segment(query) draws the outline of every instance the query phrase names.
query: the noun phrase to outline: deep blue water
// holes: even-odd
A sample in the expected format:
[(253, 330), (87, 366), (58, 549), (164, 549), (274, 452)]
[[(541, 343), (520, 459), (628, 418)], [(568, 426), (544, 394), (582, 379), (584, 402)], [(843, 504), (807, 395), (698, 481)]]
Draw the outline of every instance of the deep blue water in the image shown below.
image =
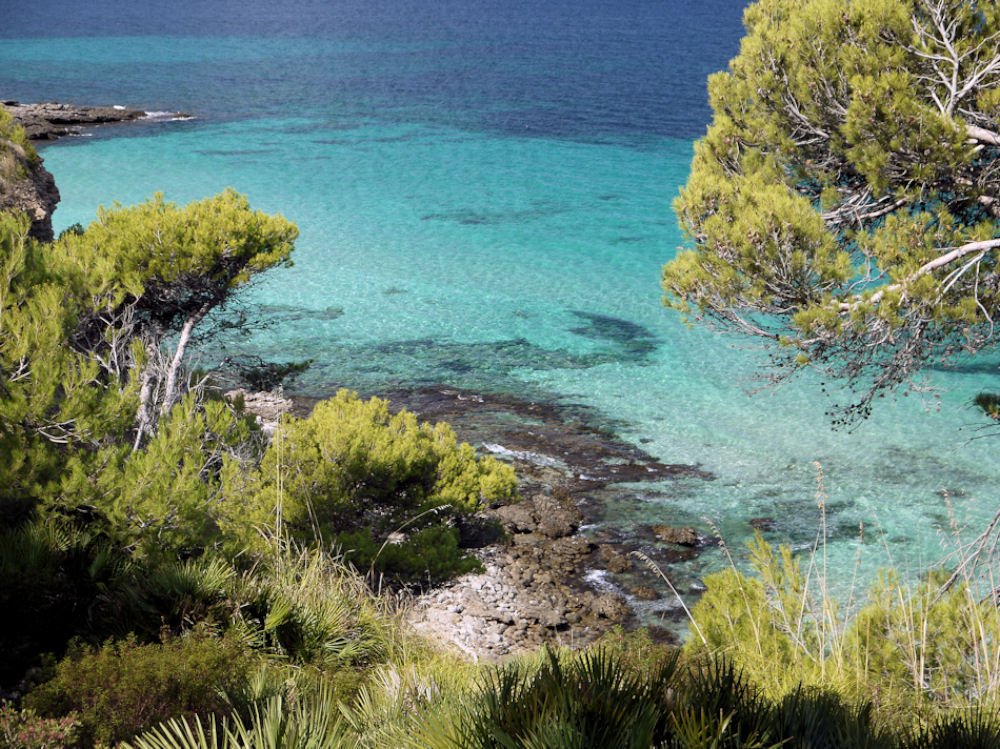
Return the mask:
[[(760, 355), (737, 342), (687, 328), (660, 305), (659, 269), (682, 242), (669, 204), (685, 179), (693, 144), (709, 121), (705, 79), (738, 51), (743, 2), (643, 0), (620, 2), (294, 2), (58, 2), (0, 3), (0, 98), (115, 104), (192, 113), (195, 120), (107, 128), (42, 149), (64, 198), (55, 215), (56, 229), (92, 219), (97, 204), (140, 201), (157, 189), (181, 203), (233, 186), (264, 210), (282, 212), (301, 226), (295, 267), (271, 274), (252, 297), (278, 324), (246, 344), (266, 357), (315, 359), (303, 385), (317, 393), (343, 385), (366, 391), (434, 383), (520, 393), (590, 407), (596, 421), (667, 462), (699, 464), (717, 480), (624, 487), (607, 520), (625, 530), (649, 522), (716, 524), (735, 549), (750, 534), (749, 518), (775, 517), (771, 539), (809, 547), (817, 522), (814, 461), (823, 465), (832, 537), (830, 557), (843, 581), (852, 574), (858, 523), (880, 530), (896, 560), (936, 558), (948, 522), (945, 492), (959, 521), (977, 523), (991, 515), (997, 499), (995, 460), (989, 439), (969, 441), (978, 417), (966, 407), (971, 394), (994, 379), (993, 362), (931, 375), (943, 401), (913, 397), (882, 403), (872, 418), (852, 433), (832, 432), (814, 379), (749, 397)], [(721, 562), (709, 553), (674, 573), (691, 578)], [(887, 562), (875, 541), (864, 548), (865, 572)]]

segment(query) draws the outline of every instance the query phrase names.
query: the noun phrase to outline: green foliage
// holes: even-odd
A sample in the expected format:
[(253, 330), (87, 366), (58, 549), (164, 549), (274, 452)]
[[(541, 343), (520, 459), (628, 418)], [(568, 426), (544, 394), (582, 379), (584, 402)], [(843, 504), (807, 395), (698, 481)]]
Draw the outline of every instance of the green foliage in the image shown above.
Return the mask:
[(996, 421), (1000, 420), (1000, 395), (988, 392), (982, 392), (973, 397), (973, 405), (980, 409), (990, 418)]
[(398, 625), (358, 576), (339, 560), (319, 550), (309, 550), (280, 556), (271, 564), (264, 562), (243, 576), (238, 592), (241, 596), (236, 629), (243, 629), (245, 638), (272, 653), (281, 654), (295, 661), (327, 666), (365, 665), (382, 662), (398, 653), (399, 644)]
[(229, 293), (249, 282), (253, 275), (273, 267), (290, 265), (290, 254), (298, 229), (282, 217), (251, 211), (246, 198), (229, 189), (216, 196), (181, 207), (164, 200), (162, 194), (136, 206), (99, 209), (97, 219), (81, 234), (71, 233), (52, 245), (52, 264), (62, 271), (92, 310), (112, 310), (131, 301), (145, 324), (167, 331), (180, 328), (178, 322), (203, 307), (219, 305)]
[(336, 535), (336, 541), (341, 547), (346, 558), (362, 570), (375, 569), (390, 579), (400, 581), (412, 580), (439, 581), (458, 575), (481, 570), (482, 566), (476, 558), (468, 555), (458, 546), (459, 531), (454, 527), (430, 526), (408, 535), (405, 539), (395, 543), (378, 542), (370, 528), (343, 532)]
[(0, 706), (0, 746), (4, 749), (46, 749), (46, 747), (64, 747), (73, 745), (78, 726), (76, 717), (73, 713), (57, 718), (41, 718), (32, 709), (15, 709), (9, 702), (2, 702)]
[(941, 717), (922, 729), (919, 729), (903, 743), (906, 749), (929, 749), (933, 747), (961, 747), (965, 749), (988, 749), (1000, 745), (1000, 715), (977, 708), (961, 714)]
[(663, 267), (664, 302), (697, 320), (779, 343), (774, 354), (788, 377), (805, 364), (817, 365), (866, 389), (857, 405), (859, 416), (867, 413), (873, 393), (896, 385), (929, 361), (993, 343), (991, 316), (1000, 299), (991, 283), (999, 254), (996, 158), (1000, 157), (997, 87), (1000, 83), (1000, 56), (992, 35), (1000, 25), (1000, 6), (963, 0), (759, 0), (745, 11), (746, 37), (727, 71), (711, 76), (708, 89), (715, 118), (705, 137), (697, 142), (690, 177), (673, 206), (694, 247)]
[[(225, 456), (241, 453), (257, 431), (250, 421), (238, 415), (233, 407), (223, 400), (199, 400), (190, 393), (161, 419), (156, 434), (138, 450), (122, 445), (111, 445), (82, 461), (71, 462), (62, 478), (56, 501), (63, 506), (89, 506), (97, 509), (106, 523), (107, 531), (120, 546), (129, 550), (135, 559), (184, 557), (199, 553), (219, 543), (219, 533), (213, 519), (220, 489), (220, 473)], [(41, 508), (50, 506), (43, 500)]]
[(61, 652), (67, 639), (81, 631), (81, 614), (88, 611), (98, 597), (102, 588), (113, 579), (119, 559), (106, 539), (86, 531), (81, 531), (64, 522), (31, 520), (18, 524), (0, 524), (0, 624), (0, 684), (15, 683), (31, 667), (37, 664), (41, 652)]
[(75, 222), (62, 231), (57, 239), (62, 239), (66, 236), (71, 234), (80, 235), (85, 232), (85, 227), (79, 222)]
[(86, 649), (70, 655), (57, 665), (55, 676), (29, 693), (25, 699), (26, 706), (45, 716), (61, 716), (73, 711), (79, 715), (81, 732), (86, 740), (107, 744), (122, 740), (155, 723), (182, 715), (226, 710), (218, 690), (238, 681), (249, 668), (250, 662), (241, 644), (233, 638), (217, 639), (205, 634), (192, 633), (182, 638), (167, 638), (162, 643), (144, 645), (131, 638), (115, 643), (110, 641), (98, 650)]
[[(29, 239), (27, 219), (0, 215), (0, 368), (0, 446), (9, 457), (0, 467), (0, 499), (11, 501), (42, 500), (49, 507), (70, 508), (88, 504), (108, 513), (145, 513), (141, 499), (116, 496), (135, 479), (151, 494), (170, 489), (164, 480), (196, 436), (176, 422), (147, 450), (147, 470), (138, 465), (128, 468), (129, 450), (145, 445), (161, 414), (168, 415), (180, 397), (182, 349), (166, 364), (160, 347), (174, 334), (188, 332), (257, 272), (286, 262), (297, 230), (284, 219), (251, 212), (245, 199), (231, 192), (181, 208), (157, 198), (140, 206), (104, 211), (84, 233), (70, 233), (52, 244), (40, 245)], [(141, 475), (152, 469), (150, 449), (170, 461), (159, 470), (160, 486), (149, 488)], [(192, 485), (188, 479), (199, 457), (190, 457), (190, 466), (179, 466), (181, 484)], [(216, 460), (217, 442), (209, 437), (205, 459), (211, 467)], [(209, 432), (222, 415), (206, 409), (203, 415)], [(106, 507), (109, 498), (125, 507)], [(195, 406), (189, 402), (184, 408), (189, 417)]]
[(479, 689), (468, 694), (460, 706), (430, 714), (419, 725), (408, 745), (419, 747), (495, 747), (531, 749), (584, 749), (588, 747), (660, 747), (666, 749), (797, 747), (820, 749), (896, 747), (892, 736), (874, 722), (870, 703), (852, 708), (833, 692), (797, 690), (779, 702), (768, 700), (743, 672), (726, 659), (709, 659), (681, 667), (676, 651), (651, 670), (634, 671), (620, 658), (600, 647), (563, 662), (549, 650), (542, 664), (511, 664), (487, 673)]
[(442, 749), (449, 747), (484, 749), (495, 747), (615, 747), (651, 747), (659, 717), (657, 700), (640, 678), (626, 671), (602, 650), (588, 653), (567, 665), (562, 664), (552, 651), (547, 651), (546, 663), (533, 674), (516, 664), (488, 672), (477, 695), (458, 712), (441, 720), (430, 720), (412, 740), (412, 746)]
[(372, 665), (396, 656), (400, 646), (396, 620), (367, 587), (364, 581), (341, 561), (317, 549), (298, 552), (288, 551), (261, 561), (252, 568), (241, 571), (219, 556), (213, 556), (138, 568), (130, 575), (120, 577), (103, 598), (99, 610), (101, 629), (153, 638), (164, 628), (177, 633), (198, 625), (233, 633), (247, 646), (271, 657), (278, 656), (300, 666), (310, 664), (329, 668)]
[(196, 715), (193, 719), (173, 719), (121, 744), (122, 749), (338, 749), (356, 746), (350, 739), (339, 712), (339, 706), (330, 693), (322, 689), (290, 704), (280, 695), (254, 706), (248, 719), (237, 715), (218, 721), (213, 714), (204, 724)]
[(25, 177), (29, 169), (40, 163), (40, 159), (35, 149), (30, 143), (24, 130), (2, 106), (0, 106), (0, 186), (6, 181), (16, 181)]
[[(372, 563), (379, 570), (399, 578), (440, 577), (471, 567), (457, 547), (457, 533), (451, 528), (435, 528), (455, 516), (466, 515), (491, 502), (508, 501), (517, 496), (514, 471), (490, 457), (477, 460), (471, 445), (459, 444), (447, 424), (419, 424), (414, 415), (404, 411), (390, 415), (387, 402), (374, 398), (366, 402), (344, 389), (333, 398), (318, 404), (308, 419), (285, 418), (268, 447), (258, 472), (249, 476), (237, 465), (226, 472), (226, 497), (221, 507), (222, 528), (243, 543), (265, 551), (268, 538), (287, 536), (301, 542), (316, 541), (341, 544), (348, 559), (366, 567)], [(406, 531), (410, 540), (396, 545), (385, 543), (396, 531)], [(252, 525), (263, 533), (248, 538), (247, 530)]]
[(916, 588), (905, 588), (894, 574), (886, 574), (870, 591), (867, 602), (858, 610), (841, 614), (816, 569), (807, 576), (786, 547), (777, 556), (759, 537), (753, 546), (754, 577), (730, 569), (705, 578), (707, 591), (693, 610), (693, 620), (702, 637), (693, 637), (686, 646), (688, 653), (724, 654), (741, 668), (770, 695), (782, 699), (802, 686), (836, 690), (849, 699), (874, 698), (882, 711), (901, 714), (1000, 703), (1000, 675), (995, 658), (996, 643), (1000, 642), (1000, 613), (992, 599), (975, 595), (969, 581), (961, 579), (947, 587), (941, 574), (932, 574)]

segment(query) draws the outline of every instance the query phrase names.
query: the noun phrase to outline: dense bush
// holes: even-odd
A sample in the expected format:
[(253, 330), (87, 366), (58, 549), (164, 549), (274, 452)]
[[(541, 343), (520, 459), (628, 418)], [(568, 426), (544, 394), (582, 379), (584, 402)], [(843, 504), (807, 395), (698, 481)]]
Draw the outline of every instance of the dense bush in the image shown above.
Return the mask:
[[(944, 712), (921, 722), (913, 714), (904, 717), (880, 715), (869, 700), (852, 701), (828, 689), (797, 687), (780, 699), (771, 699), (732, 662), (722, 657), (680, 661), (676, 652), (651, 669), (644, 656), (623, 658), (603, 648), (570, 657), (548, 651), (542, 663), (520, 662), (487, 670), (477, 688), (467, 690), (458, 705), (428, 711), (418, 720), (407, 745), (424, 749), (575, 749), (626, 747), (630, 749), (741, 749), (782, 747), (786, 749), (939, 749), (1000, 746), (1000, 713), (983, 708), (970, 711)], [(637, 671), (628, 662), (643, 664)]]
[(71, 714), (56, 718), (41, 718), (31, 709), (16, 709), (9, 703), (0, 703), (0, 746), (4, 749), (37, 749), (60, 748), (72, 745), (75, 741), (78, 726), (76, 716)]
[(0, 651), (0, 685), (16, 683), (38, 659), (40, 652), (61, 651), (66, 641), (75, 633), (80, 619), (98, 593), (100, 584), (105, 580), (108, 572), (105, 565), (107, 547), (102, 541), (52, 522), (31, 521), (7, 527), (0, 523)]
[(54, 677), (32, 690), (25, 698), (25, 705), (40, 715), (55, 717), (74, 712), (79, 716), (80, 730), (84, 741), (111, 744), (129, 737), (147, 727), (176, 716), (199, 713), (225, 712), (227, 708), (219, 690), (234, 687), (252, 668), (252, 662), (243, 645), (235, 638), (214, 638), (205, 633), (192, 632), (183, 637), (167, 637), (162, 643), (141, 644), (131, 637), (119, 642), (109, 642), (98, 649), (86, 648), (73, 652), (57, 664)]
[[(403, 411), (391, 415), (386, 401), (375, 398), (365, 401), (343, 389), (333, 398), (318, 404), (308, 419), (285, 418), (267, 449), (259, 470), (248, 477), (245, 466), (232, 463), (226, 474), (226, 495), (220, 511), (222, 527), (239, 545), (265, 550), (268, 538), (285, 537), (305, 543), (340, 544), (347, 559), (366, 569), (370, 565), (397, 578), (443, 577), (470, 567), (457, 546), (457, 531), (447, 526), (450, 518), (469, 514), (489, 503), (509, 501), (517, 495), (513, 470), (490, 457), (477, 459), (470, 445), (459, 442), (448, 425), (419, 423), (413, 414)], [(395, 531), (405, 533), (411, 540), (393, 548), (387, 542)], [(424, 561), (420, 556), (434, 548), (434, 557)]]

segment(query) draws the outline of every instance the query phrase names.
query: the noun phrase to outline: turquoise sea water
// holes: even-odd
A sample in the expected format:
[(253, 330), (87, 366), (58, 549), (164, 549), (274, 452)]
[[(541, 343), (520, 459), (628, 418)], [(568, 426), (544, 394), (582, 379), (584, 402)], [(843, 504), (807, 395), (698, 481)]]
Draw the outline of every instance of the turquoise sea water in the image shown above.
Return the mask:
[[(681, 3), (504, 5), (476, 2), (423, 8), (417, 3), (328, 8), (306, 3), (281, 10), (242, 5), (242, 19), (194, 4), (180, 17), (130, 15), (122, 4), (100, 3), (46, 26), (43, 9), (27, 12), (0, 36), (0, 97), (114, 104), (191, 112), (196, 119), (107, 128), (45, 148), (42, 153), (63, 194), (55, 229), (92, 219), (97, 204), (138, 202), (156, 190), (181, 203), (233, 186), (264, 211), (281, 211), (302, 229), (293, 268), (272, 273), (251, 297), (277, 324), (244, 344), (267, 358), (316, 360), (301, 385), (314, 394), (345, 386), (367, 392), (439, 383), (590, 406), (595, 421), (668, 463), (696, 464), (717, 478), (621, 487), (605, 521), (624, 530), (651, 522), (717, 527), (737, 554), (755, 516), (775, 518), (768, 539), (808, 548), (817, 528), (816, 462), (823, 466), (832, 569), (844, 585), (852, 578), (860, 522), (866, 526), (862, 566), (868, 575), (892, 556), (908, 565), (939, 558), (951, 513), (975, 529), (992, 516), (998, 500), (995, 443), (974, 429), (982, 421), (967, 405), (972, 393), (995, 382), (995, 361), (975, 361), (951, 371), (930, 371), (942, 401), (913, 395), (879, 404), (871, 418), (851, 432), (833, 432), (825, 413), (832, 405), (811, 377), (750, 396), (763, 355), (738, 341), (687, 328), (660, 304), (659, 270), (683, 242), (669, 206), (688, 169), (693, 143), (708, 121), (703, 78), (737, 51), (741, 3), (720, 0), (693, 8)], [(671, 573), (688, 581), (722, 562), (713, 551)]]

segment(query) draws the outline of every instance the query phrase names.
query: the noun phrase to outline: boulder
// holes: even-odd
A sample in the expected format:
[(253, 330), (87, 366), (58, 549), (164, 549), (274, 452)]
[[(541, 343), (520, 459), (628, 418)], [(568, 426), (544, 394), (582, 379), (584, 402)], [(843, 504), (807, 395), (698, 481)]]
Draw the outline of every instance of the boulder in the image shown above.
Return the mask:
[(699, 537), (694, 528), (688, 527), (676, 527), (662, 524), (652, 525), (653, 532), (659, 540), (670, 543), (686, 546), (696, 546), (699, 542)]
[(631, 587), (629, 591), (631, 595), (640, 600), (647, 601), (657, 600), (660, 596), (655, 589), (649, 586), (642, 586), (641, 585)]
[(626, 554), (616, 549), (612, 546), (608, 544), (603, 544), (598, 547), (601, 558), (604, 562), (608, 570), (614, 573), (622, 573), (632, 569), (633, 564), (631, 558)]

